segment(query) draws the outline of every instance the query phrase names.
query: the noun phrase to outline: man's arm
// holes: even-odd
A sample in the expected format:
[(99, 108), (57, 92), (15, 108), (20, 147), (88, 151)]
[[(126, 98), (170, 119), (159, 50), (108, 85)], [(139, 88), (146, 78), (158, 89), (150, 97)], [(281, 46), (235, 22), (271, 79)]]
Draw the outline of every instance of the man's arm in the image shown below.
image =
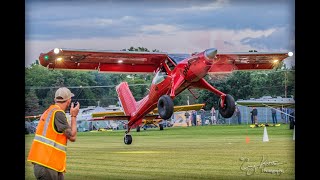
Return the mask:
[(76, 123), (76, 117), (71, 117), (71, 126), (68, 124), (67, 119), (64, 113), (60, 111), (57, 111), (55, 117), (55, 127), (56, 131), (61, 133), (63, 132), (67, 137), (70, 141), (74, 142), (76, 139), (77, 132)]
[(67, 136), (70, 141), (74, 142), (76, 139), (77, 133), (76, 118), (78, 114), (80, 106), (80, 105), (79, 101), (76, 106), (77, 107), (74, 107), (74, 103), (72, 101), (70, 109), (71, 121), (71, 130), (67, 130), (69, 131), (67, 132), (69, 136)]
[(70, 141), (75, 142), (77, 133), (76, 120), (76, 116), (71, 116), (71, 128), (67, 128), (64, 133), (65, 133), (67, 137)]

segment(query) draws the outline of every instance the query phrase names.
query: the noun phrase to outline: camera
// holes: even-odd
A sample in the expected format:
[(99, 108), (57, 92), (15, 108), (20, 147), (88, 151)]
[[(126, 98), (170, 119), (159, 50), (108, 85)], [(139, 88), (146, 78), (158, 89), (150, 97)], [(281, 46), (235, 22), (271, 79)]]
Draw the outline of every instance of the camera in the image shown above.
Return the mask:
[(73, 107), (75, 108), (77, 106), (78, 102), (74, 102)]

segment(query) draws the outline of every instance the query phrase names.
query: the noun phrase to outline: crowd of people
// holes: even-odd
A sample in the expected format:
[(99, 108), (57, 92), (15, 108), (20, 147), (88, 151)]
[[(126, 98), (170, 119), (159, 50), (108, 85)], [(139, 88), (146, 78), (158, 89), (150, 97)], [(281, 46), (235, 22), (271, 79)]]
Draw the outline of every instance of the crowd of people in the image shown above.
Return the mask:
[[(198, 112), (195, 110), (190, 111), (192, 112), (186, 111), (185, 114), (187, 126), (191, 126), (208, 125), (215, 125), (219, 123), (222, 124), (226, 123), (225, 122), (224, 118), (222, 118), (217, 110), (216, 111), (214, 107), (212, 107), (210, 111), (210, 115), (208, 116), (206, 111), (204, 109), (200, 109)], [(241, 112), (238, 107), (237, 105), (235, 109), (234, 115), (237, 119), (238, 124), (241, 124)], [(201, 116), (200, 117), (200, 121), (197, 120), (197, 115)]]
[[(187, 111), (185, 113), (186, 121), (188, 126), (210, 125), (223, 124), (225, 123), (225, 118), (222, 117), (218, 111), (213, 106), (210, 111), (210, 115), (208, 115), (204, 109), (198, 110), (200, 111), (192, 110), (191, 112)], [(284, 125), (285, 124), (289, 123), (290, 119), (290, 117), (294, 117), (294, 111), (293, 109), (285, 108), (274, 108), (270, 107), (271, 111), (271, 116), (272, 122), (274, 125), (279, 123), (278, 119), (277, 118), (277, 112), (280, 113), (281, 121)], [(259, 125), (258, 114), (258, 109), (255, 107), (251, 107), (250, 114), (251, 120), (251, 124)], [(238, 125), (242, 124), (241, 112), (238, 106), (236, 105), (234, 113), (232, 117), (230, 118), (235, 118)], [(200, 121), (197, 120), (197, 115), (199, 115), (200, 119)]]

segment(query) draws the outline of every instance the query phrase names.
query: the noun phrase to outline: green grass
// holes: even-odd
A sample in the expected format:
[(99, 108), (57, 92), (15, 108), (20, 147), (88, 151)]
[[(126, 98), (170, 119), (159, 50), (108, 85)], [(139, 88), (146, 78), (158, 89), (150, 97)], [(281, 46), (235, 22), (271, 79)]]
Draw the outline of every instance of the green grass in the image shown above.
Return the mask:
[[(115, 180), (128, 179), (210, 179), (295, 179), (295, 173), (294, 168), (295, 160), (294, 156), (295, 146), (295, 141), (293, 141), (293, 130), (289, 129), (288, 125), (282, 125), (279, 127), (267, 127), (269, 142), (262, 142), (264, 128), (250, 128), (246, 125), (238, 126), (221, 126), (185, 127), (166, 128), (162, 131), (156, 128), (139, 132), (131, 131), (133, 141), (131, 145), (125, 145), (123, 142), (124, 131), (79, 132), (75, 143), (68, 142), (67, 161), (67, 172), (65, 175), (65, 180), (88, 179), (110, 179)], [(26, 180), (34, 179), (32, 164), (26, 161), (25, 168), (25, 173)], [(27, 157), (34, 135), (26, 135), (26, 150), (25, 159)], [(262, 173), (262, 169), (267, 170), (281, 170), (281, 174)], [(246, 170), (240, 170), (241, 165), (245, 169), (247, 166), (256, 167), (256, 171), (250, 175), (245, 175), (252, 173), (250, 167)], [(269, 161), (269, 166), (259, 167), (263, 157), (266, 165)], [(248, 158), (248, 161), (242, 165), (241, 157), (243, 159)], [(250, 142), (246, 144), (246, 137), (250, 137)]]

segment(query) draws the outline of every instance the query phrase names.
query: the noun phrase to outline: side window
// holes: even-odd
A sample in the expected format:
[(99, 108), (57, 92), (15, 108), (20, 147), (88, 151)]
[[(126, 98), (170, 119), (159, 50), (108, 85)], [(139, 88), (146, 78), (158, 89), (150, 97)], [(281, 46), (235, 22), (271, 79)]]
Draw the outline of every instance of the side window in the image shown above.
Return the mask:
[(171, 61), (167, 59), (165, 62), (168, 66), (171, 71), (175, 68), (175, 66)]
[(153, 79), (152, 84), (158, 84), (165, 80), (167, 77), (167, 76), (166, 72), (158, 71)]

